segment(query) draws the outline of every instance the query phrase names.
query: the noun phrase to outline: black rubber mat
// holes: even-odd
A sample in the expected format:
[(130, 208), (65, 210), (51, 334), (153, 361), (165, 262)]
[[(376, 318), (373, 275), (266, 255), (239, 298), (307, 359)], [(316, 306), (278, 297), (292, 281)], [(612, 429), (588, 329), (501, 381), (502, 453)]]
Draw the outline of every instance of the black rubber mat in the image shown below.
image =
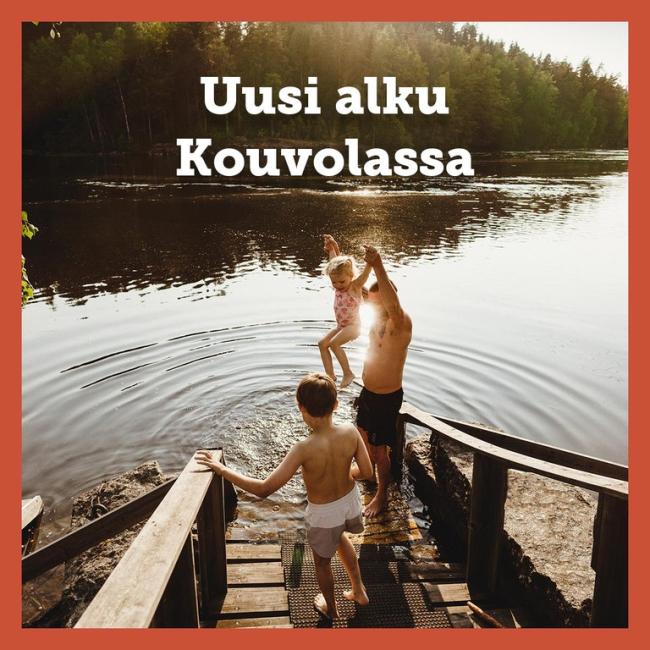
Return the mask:
[(319, 589), (314, 578), (313, 584), (302, 586), (298, 589), (289, 589), (288, 594), (291, 623), (296, 627), (346, 627), (351, 628), (386, 627), (421, 628), (452, 627), (445, 609), (432, 607), (428, 600), (426, 591), (422, 585), (414, 583), (383, 585), (366, 585), (370, 604), (363, 607), (344, 599), (342, 594), (344, 587), (340, 583), (334, 588), (340, 617), (332, 622), (319, 615), (314, 606), (313, 601)]
[(297, 540), (296, 536), (285, 536), (282, 545), (282, 560), (288, 594), (291, 623), (296, 627), (390, 627), (421, 628), (452, 627), (446, 610), (431, 603), (424, 585), (408, 581), (412, 578), (406, 574), (409, 557), (407, 547), (383, 545), (355, 545), (370, 602), (368, 606), (362, 607), (343, 598), (343, 590), (349, 588), (349, 582), (343, 567), (336, 556), (332, 562), (339, 618), (332, 622), (319, 615), (313, 604), (314, 598), (320, 590), (317, 584), (313, 558), (309, 546)]
[[(406, 582), (414, 582), (427, 581), (439, 583), (464, 581), (464, 575), (454, 571), (437, 568), (432, 568), (427, 563), (419, 564), (402, 560), (390, 560), (384, 561), (374, 560), (368, 561), (361, 558), (360, 563), (361, 571), (365, 585), (384, 584), (400, 584)], [(315, 579), (315, 567), (312, 561), (304, 561), (304, 547), (298, 545), (288, 548), (283, 560), (283, 566), (285, 570), (285, 585), (289, 588), (297, 588), (312, 583)], [(332, 562), (332, 570), (336, 582), (341, 581), (345, 583), (348, 579), (345, 570), (336, 555)]]

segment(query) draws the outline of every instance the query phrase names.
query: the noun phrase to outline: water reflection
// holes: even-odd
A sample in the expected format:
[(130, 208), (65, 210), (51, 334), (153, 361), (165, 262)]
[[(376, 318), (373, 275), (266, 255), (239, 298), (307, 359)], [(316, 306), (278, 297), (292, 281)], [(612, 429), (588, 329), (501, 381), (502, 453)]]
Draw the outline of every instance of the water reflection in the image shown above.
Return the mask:
[(220, 284), (236, 275), (236, 269), (248, 263), (285, 268), (313, 276), (319, 274), (323, 258), (320, 235), (328, 231), (336, 232), (350, 252), (360, 253), (362, 242), (373, 242), (401, 264), (417, 263), (424, 256), (455, 255), (462, 243), (478, 237), (493, 237), (504, 231), (524, 230), (564, 221), (579, 204), (598, 199), (604, 177), (585, 176), (576, 178), (490, 176), (467, 182), (447, 180), (445, 190), (429, 181), (408, 181), (371, 184), (352, 181), (317, 182), (322, 187), (252, 186), (246, 184), (108, 181), (79, 179), (63, 183), (60, 192), (77, 198), (25, 202), (32, 221), (39, 226), (39, 236), (24, 245), (32, 280), (37, 289), (37, 298), (52, 301), (55, 293), (79, 304), (91, 295), (190, 284), (205, 285)]
[[(482, 421), (520, 435), (625, 463), (627, 451), (627, 188), (626, 159), (619, 152), (583, 153), (548, 161), (545, 154), (507, 154), (499, 161), (476, 161), (483, 172), (471, 181), (370, 181), (303, 179), (297, 183), (178, 183), (178, 179), (140, 175), (137, 161), (130, 170), (25, 179), (25, 206), (41, 231), (24, 249), (37, 296), (23, 311), (23, 490), (42, 494), (48, 505), (63, 510), (75, 493), (144, 460), (158, 458), (165, 470), (178, 470), (197, 446), (223, 445), (230, 465), (260, 476), (272, 468), (306, 430), (295, 407), (294, 390), (301, 375), (320, 367), (316, 340), (332, 325), (331, 290), (321, 272), (324, 257), (319, 234), (332, 231), (350, 253), (369, 240), (380, 247), (414, 324), (414, 336), (405, 374), (406, 398), (427, 410), (461, 419)], [(305, 496), (298, 478), (269, 500), (244, 499), (240, 519), (262, 531), (292, 526), (301, 519)], [(347, 350), (353, 368), (360, 369), (367, 340), (364, 335)], [(344, 392), (338, 417), (349, 418), (354, 391)]]

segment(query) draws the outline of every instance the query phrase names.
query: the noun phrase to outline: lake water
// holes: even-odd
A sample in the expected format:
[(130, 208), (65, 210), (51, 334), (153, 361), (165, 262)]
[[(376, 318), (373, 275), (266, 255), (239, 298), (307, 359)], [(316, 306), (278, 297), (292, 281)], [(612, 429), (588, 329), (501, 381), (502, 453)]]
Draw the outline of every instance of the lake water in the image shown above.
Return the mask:
[[(404, 384), (406, 400), (436, 414), (494, 425), (509, 433), (627, 464), (627, 303), (628, 187), (626, 151), (589, 152), (505, 154), (496, 159), (475, 159), (475, 179), (399, 180), (305, 179), (298, 182), (187, 180), (120, 163), (104, 168), (25, 165), (24, 206), (40, 233), (24, 247), (37, 297), (23, 309), (23, 495), (42, 494), (51, 519), (69, 512), (72, 496), (102, 480), (153, 458), (168, 472), (180, 470), (198, 446), (223, 446), (228, 464), (261, 478), (306, 431), (295, 405), (294, 389), (303, 373), (321, 369), (317, 341), (333, 324), (332, 291), (323, 271), (322, 233), (333, 233), (345, 251), (359, 255), (362, 242), (378, 246), (414, 325)], [(271, 499), (240, 501), (240, 521), (262, 532), (300, 522), (306, 495), (297, 477)], [(347, 350), (354, 369), (361, 370), (368, 328)], [(349, 418), (356, 388), (342, 392), (339, 418)]]

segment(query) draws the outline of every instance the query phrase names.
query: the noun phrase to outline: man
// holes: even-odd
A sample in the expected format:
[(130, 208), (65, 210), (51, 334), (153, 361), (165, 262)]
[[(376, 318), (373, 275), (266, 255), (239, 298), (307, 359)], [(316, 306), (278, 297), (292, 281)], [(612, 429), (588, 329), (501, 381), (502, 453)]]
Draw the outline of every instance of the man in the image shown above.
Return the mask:
[(389, 280), (379, 252), (372, 246), (365, 246), (365, 260), (374, 270), (377, 281), (369, 288), (368, 301), (376, 311), (376, 317), (369, 333), (369, 346), (364, 364), (362, 377), (364, 385), (358, 400), (357, 426), (367, 446), (371, 460), (377, 468), (377, 492), (364, 511), (364, 516), (376, 516), (385, 508), (387, 500), (387, 490), (390, 479), (390, 464), (389, 451), (396, 443), (396, 420), (403, 400), (402, 381), (403, 370), (412, 334), (412, 321), (401, 307), (395, 285)]

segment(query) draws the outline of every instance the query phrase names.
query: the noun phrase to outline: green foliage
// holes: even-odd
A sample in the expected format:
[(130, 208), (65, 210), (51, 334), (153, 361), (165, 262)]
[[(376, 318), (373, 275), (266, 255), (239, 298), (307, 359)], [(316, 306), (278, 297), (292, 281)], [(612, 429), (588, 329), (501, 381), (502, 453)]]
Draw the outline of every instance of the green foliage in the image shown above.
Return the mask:
[(26, 271), (25, 264), (25, 260), (24, 256), (21, 256), (22, 262), (21, 292), (22, 296), (22, 305), (25, 305), (33, 296), (34, 291), (33, 287), (30, 282)]
[(29, 222), (27, 213), (23, 210), (21, 213), (21, 222), (22, 236), (27, 238), (32, 239), (34, 235), (38, 232), (38, 228), (34, 225)]
[[(29, 280), (25, 266), (25, 259), (22, 255), (22, 272), (21, 281), (22, 303), (23, 305), (33, 297), (34, 290)], [(30, 239), (38, 232), (38, 228), (29, 222), (27, 213), (24, 211), (21, 212), (21, 219), (22, 237)]]
[[(587, 59), (576, 69), (567, 63), (529, 55), (515, 45), (508, 47), (480, 36), (472, 24), (458, 29), (451, 23), (156, 23), (70, 23), (55, 45), (49, 35), (26, 35), (27, 51), (24, 63), (24, 115), (26, 148), (55, 152), (147, 149), (156, 142), (174, 142), (176, 137), (210, 135), (221, 141), (273, 137), (340, 142), (342, 134), (356, 133), (363, 145), (403, 146), (407, 142), (440, 147), (463, 146), (472, 150), (627, 147), (627, 91), (612, 77), (593, 71)], [(310, 75), (318, 78), (321, 116), (250, 115), (240, 107), (228, 116), (211, 116), (203, 105), (202, 75), (239, 76), (246, 85), (303, 86)], [(445, 86), (450, 108), (449, 116), (340, 116), (335, 110), (338, 88), (347, 84), (363, 89), (363, 76), (396, 76), (400, 85)]]

